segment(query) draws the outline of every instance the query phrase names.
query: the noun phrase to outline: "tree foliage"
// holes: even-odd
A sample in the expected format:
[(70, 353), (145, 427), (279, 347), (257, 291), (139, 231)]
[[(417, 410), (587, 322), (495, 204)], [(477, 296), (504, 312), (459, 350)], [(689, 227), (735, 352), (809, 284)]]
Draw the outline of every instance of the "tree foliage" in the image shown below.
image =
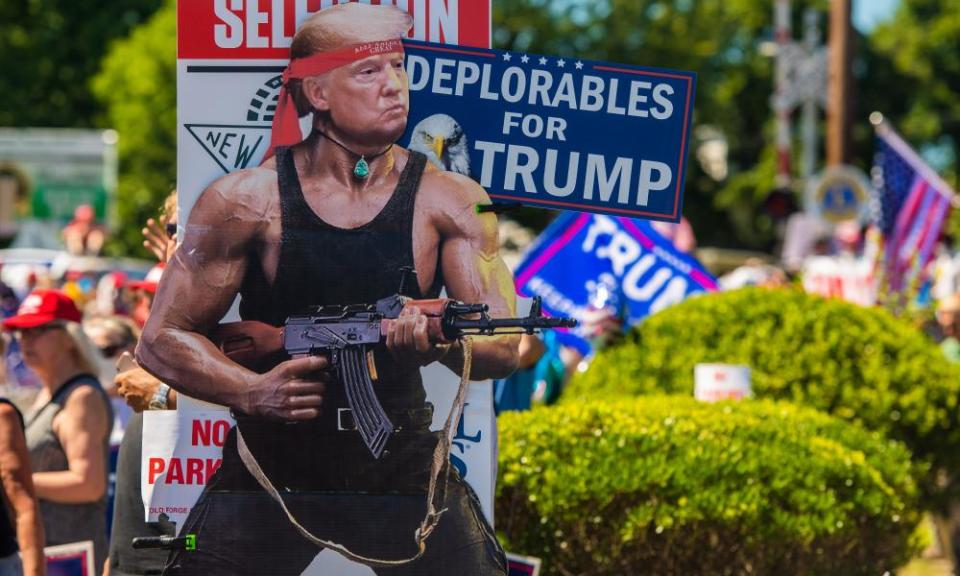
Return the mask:
[[(917, 146), (949, 182), (960, 189), (960, 99), (956, 98), (960, 91), (960, 0), (901, 0), (893, 19), (875, 29), (866, 50), (873, 53), (872, 74), (864, 76), (864, 95), (871, 110), (882, 111), (908, 141)], [(960, 212), (954, 211), (949, 228), (955, 239), (960, 237)]]
[(165, 197), (176, 184), (176, 0), (168, 0), (143, 26), (138, 28), (127, 38), (115, 43), (103, 61), (102, 69), (93, 82), (93, 89), (106, 108), (109, 125), (119, 131), (120, 179), (118, 193), (118, 217), (125, 225), (113, 240), (110, 250), (118, 254), (142, 253), (140, 229), (148, 217), (155, 216)]
[(948, 138), (953, 146), (960, 144), (960, 99), (956, 98), (960, 90), (960, 0), (901, 0), (893, 19), (878, 27), (871, 40), (873, 50), (890, 60), (893, 69), (904, 80), (900, 90), (909, 94), (909, 100), (903, 98), (904, 109), (888, 113), (908, 139), (924, 143), (933, 143), (944, 137)]
[[(494, 2), (495, 44), (500, 48), (576, 56), (586, 58), (695, 71), (698, 76), (693, 126), (713, 126), (728, 139), (731, 176), (726, 182), (714, 182), (699, 166), (692, 147), (688, 167), (685, 213), (697, 230), (702, 244), (763, 243), (773, 231), (770, 221), (756, 221), (756, 208), (773, 186), (772, 178), (759, 182), (740, 173), (752, 173), (770, 139), (764, 128), (771, 113), (769, 101), (772, 90), (773, 61), (759, 53), (759, 42), (770, 37), (772, 8), (768, 0), (712, 0), (667, 2), (656, 0), (609, 0), (594, 2), (572, 0), (548, 3), (541, 0), (515, 0)], [(736, 185), (725, 193), (728, 183)]]
[[(97, 118), (101, 108), (90, 91), (88, 82), (100, 66), (101, 59), (115, 39), (123, 37), (155, 11), (161, 0), (0, 0), (0, 92), (4, 101), (0, 107), (0, 126), (35, 127), (91, 127), (100, 125)], [(136, 70), (130, 68), (127, 73), (135, 76)]]

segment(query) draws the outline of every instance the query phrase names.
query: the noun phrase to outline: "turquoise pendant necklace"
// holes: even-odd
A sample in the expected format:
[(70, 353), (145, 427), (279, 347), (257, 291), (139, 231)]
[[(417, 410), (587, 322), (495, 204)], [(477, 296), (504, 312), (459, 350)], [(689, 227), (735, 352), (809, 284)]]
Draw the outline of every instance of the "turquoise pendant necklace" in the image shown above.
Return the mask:
[[(365, 155), (355, 153), (340, 142), (321, 131), (317, 130), (323, 137), (329, 140), (353, 156), (360, 156), (354, 167), (353, 172), (354, 177), (360, 180), (365, 180), (370, 174), (370, 167)], [(386, 149), (370, 157), (369, 161), (373, 161), (386, 153), (393, 148), (393, 144), (390, 144)]]

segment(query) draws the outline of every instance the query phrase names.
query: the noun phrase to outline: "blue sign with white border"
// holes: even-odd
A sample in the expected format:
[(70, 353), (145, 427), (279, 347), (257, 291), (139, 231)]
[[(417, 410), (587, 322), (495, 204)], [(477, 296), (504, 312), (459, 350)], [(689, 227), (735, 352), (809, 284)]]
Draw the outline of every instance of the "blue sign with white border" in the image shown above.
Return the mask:
[(495, 201), (677, 222), (681, 217), (685, 170), (697, 76), (689, 72), (536, 55), (408, 41), (405, 45), (411, 104), (407, 132), (399, 142), (425, 154), (439, 167), (466, 175), (480, 183)]
[(583, 213), (565, 212), (553, 221), (535, 242), (515, 271), (515, 282), (518, 293), (527, 297), (541, 296), (544, 313), (553, 316), (571, 316), (581, 321), (581, 327), (571, 330), (557, 330), (558, 339), (565, 345), (574, 347), (585, 355), (591, 352), (590, 335), (585, 333), (587, 314), (594, 309), (609, 308), (624, 320), (625, 326), (633, 326), (652, 314), (694, 295), (718, 290), (716, 280), (695, 258), (678, 250), (649, 223), (642, 220)]

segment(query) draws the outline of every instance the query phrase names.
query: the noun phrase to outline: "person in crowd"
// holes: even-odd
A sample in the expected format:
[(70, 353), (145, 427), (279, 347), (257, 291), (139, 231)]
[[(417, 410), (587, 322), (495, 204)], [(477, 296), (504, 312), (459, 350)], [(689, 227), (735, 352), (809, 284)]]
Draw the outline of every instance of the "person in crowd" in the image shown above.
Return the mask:
[(139, 338), (140, 330), (133, 320), (127, 317), (113, 315), (115, 316), (97, 316), (85, 319), (83, 323), (83, 329), (90, 340), (100, 352), (105, 366), (99, 371), (105, 387), (111, 393), (117, 392), (113, 385), (117, 362), (125, 351), (132, 354)]
[(0, 478), (3, 490), (0, 505), (0, 576), (42, 576), (46, 574), (43, 551), (44, 545), (44, 530), (32, 479), (28, 451), (23, 429), (23, 419), (18, 409), (8, 399), (0, 398)]
[(42, 387), (26, 419), (26, 437), (33, 473), (32, 478), (41, 507), (47, 544), (54, 545), (93, 540), (97, 565), (101, 565), (107, 551), (106, 524), (109, 436), (113, 420), (111, 404), (98, 379), (97, 351), (83, 333), (80, 313), (73, 301), (62, 292), (55, 290), (38, 290), (25, 297), (16, 315), (3, 321), (4, 328), (11, 331), (21, 344), (24, 361), (39, 377)]
[(177, 192), (175, 188), (166, 198), (157, 219), (151, 218), (147, 220), (146, 226), (141, 230), (144, 237), (143, 246), (151, 252), (159, 262), (164, 263), (170, 259), (176, 248), (176, 239), (178, 220)]
[[(165, 522), (146, 522), (141, 494), (141, 464), (144, 420), (141, 413), (146, 410), (176, 410), (176, 392), (139, 367), (130, 364), (128, 369), (119, 371), (114, 380), (118, 391), (135, 411), (125, 430), (117, 462), (115, 495), (109, 556), (104, 568), (104, 576), (145, 576), (162, 572), (168, 554), (166, 550), (148, 549), (134, 549), (131, 544), (134, 538), (145, 537), (172, 536), (174, 531), (173, 525)], [(121, 368), (127, 367), (122, 359)]]
[(0, 316), (6, 318), (15, 314), (17, 309), (19, 306), (19, 299), (13, 289), (7, 284), (1, 281), (0, 282)]
[(129, 291), (132, 296), (131, 316), (140, 328), (146, 323), (159, 282), (164, 272), (165, 262), (160, 262), (150, 270), (143, 280), (130, 281), (125, 285), (125, 289)]
[(115, 316), (103, 316), (85, 317), (83, 328), (89, 339), (100, 352), (100, 377), (105, 389), (111, 397), (111, 401), (115, 417), (113, 429), (111, 433), (111, 444), (115, 447), (120, 443), (125, 429), (137, 407), (130, 404), (131, 399), (123, 394), (116, 386), (117, 364), (124, 353), (132, 354), (139, 338), (140, 330), (133, 320), (127, 317)]
[[(151, 549), (132, 549), (131, 542), (136, 537), (173, 536), (173, 526), (165, 522), (151, 523), (145, 522), (143, 501), (141, 495), (141, 464), (143, 433), (142, 411), (149, 410), (175, 409), (177, 404), (176, 392), (142, 369), (129, 357), (130, 347), (118, 348), (118, 372), (114, 379), (117, 392), (135, 412), (126, 427), (117, 462), (114, 510), (109, 556), (104, 568), (104, 576), (143, 576), (162, 573), (167, 556), (167, 551)], [(171, 258), (176, 248), (176, 191), (166, 199), (159, 219), (149, 219), (142, 231), (145, 238), (144, 244), (163, 265)], [(150, 312), (147, 308), (144, 321)]]
[(494, 406), (497, 414), (506, 411), (521, 411), (530, 409), (536, 383), (537, 373), (536, 368), (546, 349), (540, 335), (534, 334), (523, 334), (520, 339), (518, 366), (518, 370), (506, 378), (494, 381)]
[[(0, 334), (0, 391), (21, 410), (31, 405), (40, 387), (39, 381), (34, 373), (27, 367), (22, 358), (19, 343), (6, 334)], [(10, 286), (0, 283), (0, 319), (8, 318), (16, 314), (19, 304), (19, 298)]]
[(936, 319), (944, 337), (940, 344), (944, 356), (952, 362), (960, 362), (960, 317), (960, 293), (954, 293), (941, 300), (938, 304), (936, 312)]
[(749, 258), (740, 266), (720, 278), (719, 282), (720, 290), (729, 291), (751, 286), (755, 286), (767, 288), (782, 288), (787, 286), (789, 282), (786, 272), (778, 266), (766, 263), (758, 258)]
[(72, 255), (84, 255), (95, 256), (100, 253), (106, 239), (105, 229), (96, 222), (96, 217), (93, 207), (88, 204), (83, 204), (76, 207), (73, 219), (65, 227), (62, 232), (62, 238), (68, 252)]
[(681, 221), (677, 223), (654, 221), (651, 223), (656, 231), (672, 242), (675, 248), (684, 253), (692, 254), (697, 246), (696, 236), (690, 223), (685, 217), (681, 217)]
[(157, 219), (149, 218), (142, 232), (144, 237), (143, 246), (151, 252), (158, 260), (158, 264), (149, 272), (144, 280), (128, 282), (125, 286), (130, 296), (129, 300), (131, 316), (141, 328), (144, 324), (149, 314), (159, 281), (162, 276), (165, 265), (173, 255), (177, 245), (176, 241), (178, 220), (177, 191), (173, 190), (166, 198)]

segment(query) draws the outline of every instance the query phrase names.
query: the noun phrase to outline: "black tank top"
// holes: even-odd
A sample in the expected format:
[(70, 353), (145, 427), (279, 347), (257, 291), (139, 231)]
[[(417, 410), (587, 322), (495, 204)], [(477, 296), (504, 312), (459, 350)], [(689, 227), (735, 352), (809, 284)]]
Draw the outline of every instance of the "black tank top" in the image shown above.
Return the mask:
[[(6, 557), (19, 551), (13, 522), (8, 513), (10, 505), (4, 490), (0, 489), (2, 496), (0, 504), (0, 558)], [(0, 403), (7, 404), (14, 408), (19, 419), (21, 430), (23, 427), (23, 419), (21, 414), (9, 400), (0, 398)]]
[[(287, 317), (317, 305), (372, 303), (376, 300), (398, 293), (403, 267), (414, 267), (413, 246), (413, 218), (416, 195), (426, 164), (426, 156), (412, 151), (394, 192), (379, 214), (367, 223), (357, 228), (345, 229), (328, 224), (314, 212), (304, 198), (291, 149), (279, 148), (276, 155), (281, 212), (281, 248), (275, 282), (270, 287), (256, 254), (249, 255), (251, 265), (241, 288), (240, 314), (244, 320), (258, 320), (277, 326), (282, 325)], [(374, 349), (380, 379), (376, 383), (377, 396), (387, 411), (422, 408), (426, 401), (419, 370), (401, 370), (383, 346)], [(427, 294), (422, 294), (416, 283), (407, 290), (408, 295), (418, 298), (437, 298), (442, 284), (438, 257), (438, 267), (433, 284)], [(340, 386), (328, 387), (324, 403), (328, 407), (347, 406)]]

